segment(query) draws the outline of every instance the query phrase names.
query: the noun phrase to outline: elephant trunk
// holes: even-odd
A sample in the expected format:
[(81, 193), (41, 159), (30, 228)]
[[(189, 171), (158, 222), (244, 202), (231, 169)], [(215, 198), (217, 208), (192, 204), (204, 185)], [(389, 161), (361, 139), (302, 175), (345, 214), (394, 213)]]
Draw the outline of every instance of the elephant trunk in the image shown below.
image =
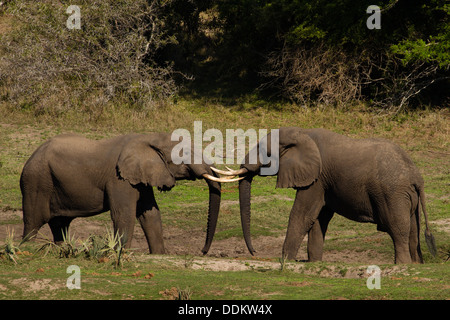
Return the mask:
[[(206, 179), (205, 179), (208, 185), (209, 189), (209, 201), (208, 214), (207, 231), (205, 243), (201, 253), (205, 254), (209, 251), (215, 232), (217, 223), (220, 206), (221, 196), (221, 187), (220, 183)], [(211, 174), (215, 175), (214, 174), (211, 170)]]
[(251, 186), (253, 175), (250, 174), (245, 177), (245, 179), (241, 180), (239, 184), (239, 201), (240, 205), (241, 221), (243, 232), (244, 238), (249, 252), (253, 255), (255, 251), (252, 245), (251, 239), (250, 228), (250, 217), (251, 213), (250, 210), (251, 202), (250, 204), (251, 192)]

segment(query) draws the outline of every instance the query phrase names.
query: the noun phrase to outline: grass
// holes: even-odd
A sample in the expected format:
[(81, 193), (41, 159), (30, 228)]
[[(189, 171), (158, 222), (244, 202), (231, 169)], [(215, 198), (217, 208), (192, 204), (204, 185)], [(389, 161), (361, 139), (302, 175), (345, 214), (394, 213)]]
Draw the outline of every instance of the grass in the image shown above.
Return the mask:
[[(449, 113), (445, 110), (422, 110), (390, 116), (378, 114), (366, 109), (363, 105), (339, 109), (313, 108), (306, 109), (287, 104), (271, 106), (264, 102), (242, 100), (230, 106), (203, 99), (179, 99), (177, 103), (154, 111), (134, 111), (116, 106), (105, 107), (102, 114), (94, 119), (76, 110), (55, 117), (50, 114), (35, 115), (30, 111), (17, 111), (12, 106), (0, 105), (0, 209), (0, 213), (21, 209), (20, 174), (24, 163), (35, 149), (47, 139), (59, 133), (76, 132), (94, 139), (104, 138), (130, 132), (171, 131), (178, 128), (193, 129), (194, 120), (202, 120), (203, 129), (216, 128), (224, 132), (228, 128), (277, 128), (281, 126), (322, 127), (354, 137), (382, 137), (396, 142), (410, 154), (424, 176), (429, 216), (438, 247), (438, 258), (432, 258), (422, 242), (426, 265), (405, 266), (405, 271), (388, 273), (382, 277), (382, 290), (367, 290), (365, 277), (344, 277), (349, 271), (361, 267), (344, 261), (337, 263), (315, 263), (307, 265), (300, 271), (290, 270), (299, 263), (283, 262), (285, 266), (255, 267), (252, 260), (247, 261), (248, 269), (239, 271), (223, 272), (195, 268), (197, 258), (186, 263), (186, 258), (169, 256), (159, 258), (138, 253), (118, 267), (81, 256), (62, 258), (55, 254), (42, 255), (29, 242), (20, 246), (20, 250), (32, 255), (14, 255), (15, 262), (0, 258), (0, 299), (171, 299), (183, 294), (190, 299), (443, 299), (449, 297), (448, 268), (446, 260), (450, 251), (450, 238), (448, 230), (450, 206), (449, 125)], [(155, 193), (162, 215), (163, 227), (176, 227), (188, 232), (192, 230), (206, 230), (206, 205), (208, 198), (207, 185), (202, 181), (179, 181), (174, 189), (165, 193)], [(295, 192), (289, 189), (275, 189), (276, 177), (261, 178), (256, 177), (252, 189), (252, 237), (255, 243), (259, 236), (284, 236)], [(376, 231), (375, 225), (352, 222), (335, 214), (330, 224), (324, 251), (346, 252), (351, 251), (393, 257), (393, 245), (388, 235)], [(222, 202), (215, 241), (235, 237), (243, 238), (240, 224), (237, 183), (223, 186)], [(67, 277), (66, 268), (72, 264), (80, 266), (82, 274), (82, 290), (68, 290), (65, 286)], [(0, 219), (0, 229), (20, 222), (20, 218)], [(110, 223), (109, 214), (103, 214), (88, 219)], [(379, 266), (384, 270), (395, 268), (391, 265)], [(272, 257), (271, 262), (278, 262), (281, 257)]]
[[(55, 255), (44, 255), (37, 253), (33, 255), (20, 256), (18, 265), (5, 261), (0, 261), (0, 299), (125, 299), (140, 300), (144, 299), (163, 300), (177, 299), (180, 294), (186, 294), (191, 300), (207, 299), (360, 299), (447, 299), (450, 291), (446, 277), (448, 273), (448, 265), (442, 264), (401, 266), (381, 265), (381, 290), (369, 290), (366, 285), (367, 278), (364, 274), (365, 266), (349, 264), (312, 263), (299, 268), (299, 263), (286, 262), (282, 271), (276, 262), (268, 268), (254, 267), (252, 262), (240, 261), (242, 270), (225, 272), (191, 267), (181, 263), (180, 257), (168, 256), (141, 256), (124, 262), (120, 269), (114, 268), (111, 264), (103, 263), (90, 259), (76, 258), (60, 258)], [(81, 271), (81, 290), (69, 290), (66, 286), (66, 280), (71, 275), (66, 272), (69, 265), (78, 265)]]

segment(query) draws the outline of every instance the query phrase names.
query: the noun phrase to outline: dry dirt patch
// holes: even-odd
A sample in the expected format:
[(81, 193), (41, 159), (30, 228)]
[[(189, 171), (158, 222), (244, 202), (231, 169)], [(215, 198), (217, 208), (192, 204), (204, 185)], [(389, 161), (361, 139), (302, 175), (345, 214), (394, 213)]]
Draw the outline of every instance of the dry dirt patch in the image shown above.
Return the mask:
[[(281, 269), (281, 263), (277, 261), (272, 261), (252, 259), (225, 259), (205, 257), (186, 257), (182, 259), (178, 256), (163, 256), (151, 255), (139, 258), (145, 261), (150, 260), (159, 264), (166, 264), (183, 268), (195, 270), (215, 271), (216, 272), (226, 271), (230, 272), (237, 271), (248, 271), (250, 270), (258, 272), (276, 271)], [(323, 277), (340, 278), (351, 278), (355, 279), (362, 278), (366, 278), (370, 275), (366, 272), (369, 264), (346, 266), (332, 265), (321, 265), (290, 261), (285, 263), (283, 270), (288, 270), (292, 272)], [(401, 276), (409, 276), (408, 270), (408, 266), (399, 266), (395, 265), (390, 267), (384, 267), (381, 272), (381, 276), (390, 276), (394, 275)]]
[(53, 283), (52, 279), (43, 279), (33, 280), (33, 281), (27, 278), (19, 278), (17, 279), (11, 280), (9, 283), (15, 287), (20, 287), (26, 292), (35, 292), (44, 290), (47, 291), (51, 291), (64, 288), (66, 284), (60, 283)]
[[(201, 250), (203, 247), (205, 239), (205, 234), (201, 229), (188, 231), (172, 226), (164, 226), (164, 237), (166, 253), (172, 255), (184, 256), (188, 255), (197, 256), (202, 256)], [(323, 262), (335, 262), (358, 263), (381, 264), (392, 263), (391, 259), (385, 257), (379, 254), (374, 250), (359, 251), (345, 250), (340, 251), (330, 250), (324, 252)], [(243, 238), (235, 237), (221, 240), (214, 240), (210, 250), (206, 257), (209, 258), (241, 258), (250, 259), (252, 258), (247, 249)], [(70, 233), (77, 239), (86, 240), (90, 235), (95, 234), (101, 235), (106, 233), (106, 226), (111, 227), (112, 223), (109, 221), (100, 221), (89, 218), (77, 218), (70, 224)], [(260, 236), (253, 240), (256, 250), (255, 259), (276, 258), (281, 256), (281, 251), (284, 239), (284, 236), (272, 237), (274, 236)], [(20, 241), (23, 231), (23, 223), (19, 222), (2, 224), (2, 221), (6, 222), (11, 221), (20, 221), (22, 218), (22, 212), (17, 210), (7, 210), (0, 213), (0, 246), (8, 234), (8, 229), (14, 229), (14, 233), (16, 241)], [(148, 252), (148, 246), (143, 232), (140, 226), (136, 223), (132, 244), (133, 250), (137, 252)], [(48, 225), (44, 225), (41, 229), (36, 241), (45, 241), (53, 238)], [(304, 241), (297, 257), (298, 261), (303, 261), (307, 259), (306, 247), (306, 241)], [(232, 264), (228, 268), (233, 268)]]
[(440, 230), (449, 233), (450, 231), (450, 218), (443, 218), (445, 219), (441, 219), (433, 221), (430, 222), (431, 225), (438, 228)]

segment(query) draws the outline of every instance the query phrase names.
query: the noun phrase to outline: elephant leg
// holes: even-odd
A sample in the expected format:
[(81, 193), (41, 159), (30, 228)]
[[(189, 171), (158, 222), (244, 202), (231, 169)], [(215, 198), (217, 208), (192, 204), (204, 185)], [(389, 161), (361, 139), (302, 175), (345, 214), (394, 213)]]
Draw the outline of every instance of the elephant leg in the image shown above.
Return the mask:
[(138, 217), (141, 226), (144, 231), (147, 241), (149, 248), (149, 252), (152, 254), (164, 254), (165, 252), (163, 237), (162, 228), (161, 214), (157, 207), (153, 207), (151, 210), (147, 210), (143, 212)]
[(127, 213), (131, 211), (135, 212), (136, 209), (131, 206), (126, 208), (128, 209), (123, 209), (125, 212), (119, 210), (115, 210), (111, 209), (111, 217), (113, 221), (114, 235), (119, 235), (121, 244), (125, 249), (129, 249), (131, 247), (131, 243), (134, 231), (135, 215)]
[(320, 183), (314, 183), (313, 185), (307, 188), (301, 188), (297, 190), (296, 197), (292, 208), (290, 214), (286, 236), (283, 246), (282, 254), (289, 259), (295, 259), (299, 248), (303, 239), (307, 232), (311, 229), (318, 217), (320, 212), (324, 205), (324, 193), (323, 188)]
[(50, 196), (44, 193), (37, 193), (31, 192), (29, 193), (24, 193), (22, 206), (23, 208), (23, 220), (24, 224), (23, 237), (24, 239), (29, 240), (35, 237), (40, 228), (50, 220)]
[(132, 239), (134, 231), (135, 218), (135, 214), (131, 214), (136, 212), (135, 204), (130, 204), (119, 209), (115, 209), (111, 208), (111, 216), (113, 223), (114, 235), (119, 235), (121, 244), (125, 249), (129, 249), (131, 246)]
[(309, 262), (322, 261), (323, 248), (325, 236), (329, 222), (333, 216), (334, 212), (325, 207), (320, 211), (318, 219), (314, 223), (311, 229), (308, 233), (308, 246), (307, 244), (308, 260)]
[(74, 218), (70, 217), (58, 216), (50, 219), (48, 223), (49, 223), (50, 228), (53, 235), (53, 239), (55, 244), (61, 244), (64, 240), (64, 239), (67, 235), (69, 228), (69, 226), (71, 222)]
[(154, 197), (153, 190), (149, 189), (146, 193), (141, 192), (141, 201), (138, 202), (137, 217), (140, 223), (146, 237), (149, 248), (149, 252), (152, 254), (164, 254), (165, 252), (163, 237), (161, 215), (155, 199)]
[(121, 243), (126, 249), (130, 248), (134, 230), (136, 215), (137, 202), (139, 198), (139, 192), (131, 186), (128, 182), (119, 180), (111, 186), (107, 186), (107, 190), (112, 222), (113, 220), (114, 233), (119, 235)]
[(385, 217), (387, 231), (393, 240), (395, 253), (395, 263), (411, 263), (410, 244), (410, 227), (411, 223), (410, 210), (410, 203), (403, 201), (397, 201), (394, 203), (387, 204), (387, 211), (384, 210), (379, 214)]
[(393, 240), (394, 244), (395, 254), (395, 263), (398, 264), (404, 264), (411, 263), (411, 256), (409, 250), (409, 244), (408, 237), (391, 236)]

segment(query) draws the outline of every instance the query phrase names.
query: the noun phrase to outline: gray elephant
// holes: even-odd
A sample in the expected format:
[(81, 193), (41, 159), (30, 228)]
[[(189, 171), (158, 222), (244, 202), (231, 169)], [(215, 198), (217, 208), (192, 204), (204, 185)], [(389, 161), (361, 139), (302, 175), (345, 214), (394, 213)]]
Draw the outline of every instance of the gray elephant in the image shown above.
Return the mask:
[[(376, 224), (378, 230), (388, 232), (394, 243), (396, 263), (423, 262), (419, 239), (419, 203), (424, 214), (426, 226), (425, 237), (431, 253), (435, 255), (436, 249), (433, 237), (429, 229), (425, 205), (424, 182), (417, 168), (405, 152), (395, 144), (379, 139), (354, 139), (323, 129), (303, 129), (295, 127), (279, 128), (279, 149), (277, 181), (277, 188), (293, 188), (297, 190), (295, 200), (290, 214), (287, 232), (282, 252), (289, 259), (295, 259), (303, 238), (308, 232), (308, 244), (307, 249), (309, 261), (321, 261), (324, 239), (328, 224), (335, 212), (351, 220)], [(242, 179), (239, 184), (239, 195), (242, 224), (245, 241), (250, 253), (254, 253), (250, 235), (250, 203), (252, 178), (265, 166), (259, 158), (256, 163), (250, 164), (248, 154), (239, 170), (222, 171), (213, 168), (216, 172), (227, 175), (240, 175)], [(267, 150), (269, 155), (271, 149), (269, 133), (267, 140)]]
[(215, 231), (220, 206), (221, 190), (220, 181), (207, 164), (173, 164), (170, 151), (177, 142), (171, 141), (171, 135), (166, 133), (154, 133), (150, 134), (130, 134), (102, 140), (90, 140), (74, 134), (59, 135), (47, 141), (36, 150), (25, 164), (21, 175), (20, 184), (22, 195), (24, 229), (23, 238), (32, 238), (45, 223), (49, 223), (55, 243), (61, 242), (65, 231), (74, 218), (91, 216), (110, 210), (115, 233), (119, 234), (125, 247), (130, 247), (136, 218), (138, 219), (146, 237), (150, 253), (164, 253), (161, 216), (154, 195), (153, 186), (164, 192), (174, 187), (176, 180), (185, 179), (191, 180), (205, 178), (209, 188), (208, 224), (205, 244), (202, 251), (205, 255), (210, 247)]

